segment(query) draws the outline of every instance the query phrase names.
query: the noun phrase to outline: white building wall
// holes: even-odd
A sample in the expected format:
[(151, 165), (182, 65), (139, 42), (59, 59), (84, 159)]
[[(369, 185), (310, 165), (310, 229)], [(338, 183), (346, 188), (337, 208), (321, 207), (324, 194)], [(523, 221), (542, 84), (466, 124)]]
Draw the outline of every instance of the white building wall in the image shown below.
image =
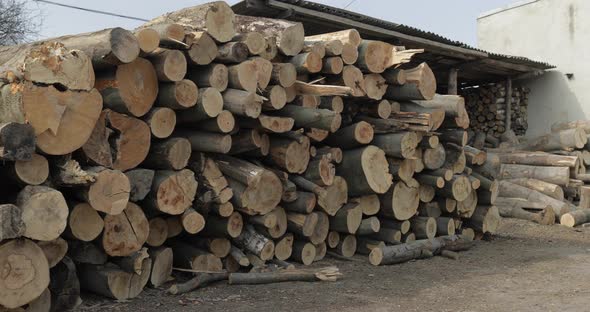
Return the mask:
[[(523, 81), (524, 84), (530, 86), (532, 90), (529, 101), (528, 116), (529, 129), (526, 136), (540, 135), (549, 132), (551, 124), (555, 122), (582, 119), (588, 119), (590, 115), (590, 0), (535, 0), (516, 3), (510, 7), (485, 13), (478, 18), (478, 46), (483, 49), (504, 54), (523, 56), (536, 60), (547, 62), (558, 67), (539, 78)], [(570, 80), (565, 74), (573, 74)]]

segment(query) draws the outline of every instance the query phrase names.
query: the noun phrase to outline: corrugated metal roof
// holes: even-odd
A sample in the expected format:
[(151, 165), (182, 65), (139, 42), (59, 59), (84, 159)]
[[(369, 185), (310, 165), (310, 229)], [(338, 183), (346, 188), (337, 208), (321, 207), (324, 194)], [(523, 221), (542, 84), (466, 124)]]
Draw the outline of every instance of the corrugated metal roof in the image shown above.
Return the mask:
[(274, 1), (295, 5), (304, 8), (330, 14), (374, 26), (398, 32), (407, 35), (422, 38), (449, 45), (486, 53), (493, 59), (515, 64), (520, 64), (543, 70), (554, 68), (556, 67), (545, 62), (536, 61), (525, 57), (506, 55), (482, 50), (471, 46), (465, 43), (447, 38), (438, 34), (432, 32), (426, 31), (410, 26), (386, 21), (361, 14), (330, 6), (309, 1), (299, 0), (276, 0)]

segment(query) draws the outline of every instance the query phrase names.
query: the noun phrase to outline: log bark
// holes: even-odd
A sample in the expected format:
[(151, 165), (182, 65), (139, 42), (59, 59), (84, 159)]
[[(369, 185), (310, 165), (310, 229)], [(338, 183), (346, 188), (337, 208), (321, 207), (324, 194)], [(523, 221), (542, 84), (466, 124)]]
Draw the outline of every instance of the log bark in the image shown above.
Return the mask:
[(204, 87), (217, 89), (220, 93), (227, 89), (228, 83), (228, 69), (225, 65), (221, 64), (214, 64), (216, 63), (205, 66), (198, 67), (200, 70), (192, 70), (187, 73), (186, 79), (188, 79), (200, 87)]
[(273, 63), (273, 68), (271, 74), (271, 83), (277, 84), (285, 88), (293, 86), (297, 78), (297, 70), (294, 64), (288, 63)]
[(557, 200), (540, 192), (518, 185), (505, 181), (500, 181), (499, 186), (499, 195), (503, 197), (521, 198), (526, 199), (531, 202), (541, 202), (551, 206), (554, 211), (556, 216), (560, 217), (564, 214), (570, 211), (569, 205), (563, 201)]
[(149, 279), (149, 268), (152, 262), (147, 258), (144, 262), (145, 268), (141, 276), (136, 274), (123, 271), (117, 266), (111, 263), (104, 265), (95, 265), (85, 264), (81, 265), (78, 271), (80, 280), (81, 288), (107, 297), (119, 300), (124, 300), (134, 298), (140, 294)]
[(586, 208), (574, 211), (565, 214), (560, 217), (560, 224), (561, 224), (568, 227), (574, 227), (581, 224), (586, 223), (590, 220), (590, 209), (584, 209)]
[(515, 179), (507, 179), (506, 181), (535, 190), (559, 200), (564, 200), (564, 193), (563, 189), (559, 186), (555, 184), (550, 183), (535, 179), (523, 178), (517, 178)]
[[(67, 311), (75, 309), (82, 301), (80, 297), (80, 285), (75, 264), (71, 259), (67, 257), (55, 267), (51, 269), (50, 273), (51, 279), (47, 293), (50, 301), (51, 311)], [(33, 311), (42, 311), (40, 310), (30, 309)], [(29, 304), (29, 308), (31, 308), (31, 304)]]
[(125, 172), (125, 174), (129, 180), (130, 186), (129, 201), (135, 202), (143, 200), (148, 194), (151, 188), (155, 172), (153, 171), (155, 170), (143, 169), (142, 168), (130, 170)]
[[(356, 234), (361, 235), (370, 235), (379, 232), (380, 228), (380, 222), (378, 218), (376, 217), (368, 217), (370, 218), (363, 219), (361, 222)], [(357, 246), (357, 251), (358, 249), (358, 244)]]
[(22, 219), (22, 212), (20, 208), (14, 205), (10, 204), (4, 204), (0, 206), (0, 241), (21, 237), (25, 232), (26, 226)]
[(35, 136), (35, 132), (33, 128), (30, 124), (24, 124), (13, 122), (9, 122), (7, 123), (0, 123), (0, 158), (4, 160), (15, 161), (27, 161), (31, 160), (35, 151), (36, 140)]
[(546, 166), (569, 167), (573, 168), (578, 166), (579, 159), (575, 156), (556, 155), (554, 154), (538, 152), (517, 152), (513, 153), (498, 153), (497, 155), (502, 163), (509, 164), (517, 164), (539, 166)]
[(343, 149), (349, 149), (357, 147), (371, 143), (374, 134), (373, 129), (369, 123), (362, 121), (351, 125), (340, 129), (331, 135), (326, 139), (327, 140), (322, 141), (331, 146), (336, 146)]
[(435, 218), (429, 217), (416, 217), (411, 219), (411, 224), (412, 232), (415, 234), (417, 239), (431, 239), (435, 237), (437, 233), (437, 223)]
[(93, 67), (99, 70), (117, 65), (130, 63), (137, 59), (140, 52), (139, 44), (133, 33), (127, 30), (117, 27), (90, 33), (87, 33), (58, 37), (49, 40), (59, 42), (70, 49), (81, 50), (91, 58)]
[(26, 304), (32, 301), (43, 293), (48, 286), (50, 279), (48, 262), (41, 248), (31, 241), (26, 239), (17, 239), (3, 242), (0, 246), (0, 264), (4, 269), (0, 285), (0, 305), (10, 309), (17, 308)]
[(374, 265), (384, 265), (402, 263), (415, 259), (426, 258), (439, 254), (444, 250), (457, 251), (463, 251), (469, 249), (473, 243), (458, 234), (453, 236), (443, 236), (428, 240), (422, 240), (404, 244), (392, 246), (388, 246), (384, 248), (375, 248), (369, 256), (370, 263)]
[(304, 33), (303, 24), (291, 21), (249, 16), (240, 15), (236, 15), (236, 19), (237, 31), (241, 33), (248, 32), (260, 32), (266, 37), (271, 37), (275, 38), (278, 49), (282, 54), (289, 56), (297, 55), (303, 48), (305, 38)]
[(478, 206), (475, 210), (475, 212), (471, 218), (467, 222), (468, 226), (481, 233), (487, 233), (494, 234), (499, 226), (501, 219), (497, 206)]
[(257, 256), (264, 261), (271, 259), (274, 255), (274, 242), (268, 239), (262, 235), (256, 232), (256, 231), (252, 225), (246, 225), (243, 231), (238, 237), (234, 238), (234, 242), (240, 247), (243, 248)]
[(95, 79), (94, 73), (91, 62), (90, 56), (83, 52), (78, 50), (73, 50), (66, 47), (61, 43), (57, 41), (45, 41), (30, 44), (26, 44), (14, 46), (5, 46), (0, 49), (0, 80), (10, 83), (27, 80), (35, 83), (47, 85), (60, 85), (69, 90), (80, 90), (89, 91), (93, 88)]
[(230, 237), (234, 238), (239, 236), (243, 229), (243, 220), (241, 214), (238, 212), (233, 212), (230, 216), (226, 218), (209, 215), (205, 224), (205, 228), (203, 229), (202, 233), (209, 236), (213, 236), (217, 237), (221, 236)]
[(317, 195), (317, 203), (327, 214), (332, 216), (348, 201), (348, 187), (345, 179), (339, 176), (335, 176), (333, 184), (327, 188), (323, 188), (299, 176), (290, 176), (290, 179), (299, 187), (307, 191), (312, 192)]
[(316, 257), (316, 247), (311, 243), (306, 241), (300, 240), (295, 240), (293, 245), (293, 249), (291, 257), (293, 260), (303, 264), (304, 265), (311, 265)]
[(196, 6), (189, 7), (157, 17), (142, 25), (142, 27), (150, 27), (163, 24), (177, 23), (185, 27), (185, 31), (204, 30), (216, 40), (220, 42), (227, 42), (231, 40), (235, 34), (236, 30), (235, 21), (236, 18), (230, 6), (224, 2), (220, 1), (216, 1)]
[(524, 178), (530, 178), (544, 181), (544, 182), (556, 184), (562, 186), (567, 186), (570, 178), (570, 171), (568, 167), (544, 167), (538, 166), (518, 165), (502, 164), (500, 171), (500, 175), (503, 179)]
[(519, 148), (523, 150), (540, 151), (548, 151), (572, 148), (583, 148), (587, 141), (587, 136), (585, 131), (580, 128), (575, 128), (573, 129), (564, 130), (557, 132), (553, 132), (544, 136), (538, 137), (520, 145)]
[(153, 169), (168, 170), (181, 170), (187, 166), (191, 153), (191, 145), (190, 141), (184, 138), (179, 138), (170, 138), (162, 141), (158, 141), (151, 145), (148, 155), (142, 164), (142, 167)]
[(310, 42), (327, 42), (335, 40), (339, 40), (344, 44), (352, 44), (355, 48), (359, 46), (362, 40), (358, 30), (354, 29), (347, 29), (345, 30), (309, 36), (305, 36), (305, 41)]
[(336, 231), (342, 233), (355, 234), (359, 228), (361, 224), (362, 220), (362, 207), (356, 203), (350, 203), (343, 206), (334, 216), (330, 217), (330, 230)]
[(324, 109), (307, 108), (288, 104), (282, 109), (272, 113), (280, 116), (293, 118), (295, 123), (295, 127), (302, 128), (314, 128), (326, 130), (332, 132), (332, 133), (339, 129), (341, 124), (341, 118), (340, 114), (335, 113), (332, 111)]
[(373, 193), (384, 194), (390, 187), (392, 183), (392, 176), (389, 172), (389, 167), (383, 151), (377, 147), (373, 146), (368, 146), (363, 148), (347, 151), (343, 153), (343, 161), (337, 168), (337, 174), (341, 175), (346, 181), (350, 181), (348, 188), (349, 194), (353, 196), (364, 195), (368, 195)]
[(553, 211), (550, 207), (542, 210), (538, 213), (534, 213), (526, 210), (522, 208), (518, 205), (514, 206), (508, 206), (504, 204), (498, 204), (498, 208), (500, 216), (506, 218), (513, 218), (531, 221), (543, 225), (551, 225), (555, 224), (555, 215)]

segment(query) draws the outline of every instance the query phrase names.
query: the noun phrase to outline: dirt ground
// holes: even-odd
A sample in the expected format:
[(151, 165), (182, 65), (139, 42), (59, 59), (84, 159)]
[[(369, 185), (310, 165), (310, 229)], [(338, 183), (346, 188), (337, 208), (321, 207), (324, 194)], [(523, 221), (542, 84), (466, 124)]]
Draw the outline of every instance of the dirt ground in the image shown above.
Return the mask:
[(480, 241), (471, 250), (462, 253), (459, 261), (438, 257), (391, 266), (374, 267), (367, 263), (335, 260), (328, 258), (316, 266), (337, 265), (345, 276), (341, 281), (330, 283), (290, 283), (250, 286), (227, 286), (222, 282), (179, 297), (167, 295), (161, 290), (147, 289), (136, 299), (126, 302), (114, 302), (87, 295), (79, 311), (156, 311), (160, 312), (201, 311), (321, 311), (325, 312), (376, 311), (590, 311), (590, 228), (571, 229), (560, 226), (542, 226), (517, 220), (504, 220), (498, 234), (490, 241)]

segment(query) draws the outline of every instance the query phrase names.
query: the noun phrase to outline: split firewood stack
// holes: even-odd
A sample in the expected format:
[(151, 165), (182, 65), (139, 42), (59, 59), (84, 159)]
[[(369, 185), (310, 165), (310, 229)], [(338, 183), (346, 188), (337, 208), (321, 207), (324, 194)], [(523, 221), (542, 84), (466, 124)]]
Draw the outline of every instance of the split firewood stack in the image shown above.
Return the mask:
[[(465, 97), (467, 110), (471, 121), (471, 127), (475, 132), (479, 132), (489, 136), (488, 143), (495, 147), (496, 143), (507, 130), (511, 130), (517, 135), (524, 135), (528, 129), (527, 114), (528, 101), (530, 90), (529, 88), (520, 86), (513, 87), (509, 91), (504, 83), (495, 83), (493, 84), (483, 85), (476, 87), (470, 87), (462, 89), (461, 93)], [(506, 124), (507, 112), (510, 109), (511, 125)], [(510, 103), (507, 102), (510, 97)]]
[[(279, 269), (289, 268), (292, 262), (308, 265), (329, 255), (342, 258), (364, 253), (375, 266), (467, 249), (471, 238), (495, 231), (499, 221), (498, 209), (492, 205), (499, 189), (489, 170), (499, 162), (482, 150), (466, 145), (469, 119), (461, 96), (435, 94), (437, 84), (428, 64), (411, 64), (412, 55), (422, 52), (363, 38), (354, 29), (305, 37), (302, 24), (289, 21), (236, 15), (225, 2), (214, 2), (162, 15), (133, 31), (116, 28), (1, 49), (0, 139), (3, 183), (0, 210), (0, 266), (7, 268), (0, 278), (0, 305), (9, 308), (51, 304), (53, 310), (64, 311), (77, 306), (81, 289), (120, 300), (136, 297), (147, 285), (158, 288), (168, 281), (173, 269), (197, 273), (251, 271), (264, 272), (271, 263)], [(263, 277), (251, 276), (249, 283), (264, 282)]]
[(556, 222), (572, 227), (590, 222), (590, 187), (586, 183), (590, 182), (589, 176), (586, 172), (586, 168), (590, 163), (588, 137), (590, 133), (590, 122), (581, 120), (569, 122), (553, 124), (551, 133), (537, 137), (526, 139), (521, 137), (510, 143), (504, 141), (498, 149), (488, 149), (488, 153), (496, 154), (502, 164), (496, 172), (500, 187), (499, 196), (495, 203), (503, 216), (528, 220), (543, 224), (552, 224)]

